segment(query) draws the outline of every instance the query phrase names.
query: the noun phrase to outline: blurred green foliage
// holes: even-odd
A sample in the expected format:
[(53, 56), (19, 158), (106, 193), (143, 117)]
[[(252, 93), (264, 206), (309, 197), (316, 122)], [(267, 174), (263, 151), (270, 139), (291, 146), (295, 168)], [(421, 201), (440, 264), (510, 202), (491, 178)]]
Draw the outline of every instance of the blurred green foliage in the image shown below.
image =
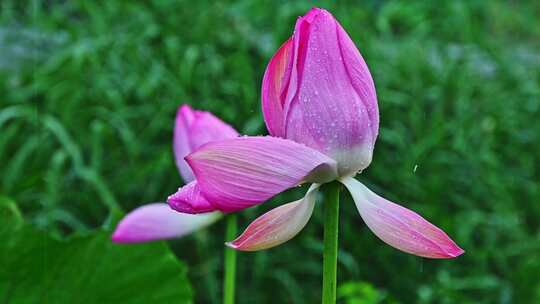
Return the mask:
[[(467, 253), (453, 261), (426, 260), (405, 254), (383, 244), (364, 225), (348, 196), (343, 196), (340, 224), (339, 282), (369, 282), (372, 294), (384, 294), (402, 303), (540, 303), (540, 47), (540, 1), (371, 1), (320, 1), (316, 5), (329, 9), (350, 33), (368, 63), (376, 83), (381, 115), (381, 128), (373, 163), (359, 178), (377, 192), (416, 211), (448, 232)], [(171, 153), (172, 124), (176, 109), (182, 102), (213, 112), (246, 134), (265, 134), (259, 103), (261, 78), (270, 56), (291, 33), (296, 18), (315, 4), (308, 2), (242, 1), (29, 1), (3, 0), (0, 4), (0, 194), (17, 203), (27, 221), (59, 238), (109, 225), (111, 214), (127, 211), (143, 203), (163, 200), (181, 184)], [(313, 219), (298, 237), (277, 249), (239, 255), (238, 303), (315, 303), (319, 301), (322, 253), (321, 208), (317, 208)], [(187, 262), (198, 303), (220, 303), (223, 222), (192, 236), (168, 243), (178, 256)], [(241, 213), (241, 226), (246, 226), (253, 218), (277, 204), (298, 198), (305, 189), (294, 189), (259, 207)]]
[(66, 240), (56, 240), (29, 225), (25, 225), (15, 204), (8, 200), (0, 198), (0, 220), (2, 224), (0, 232), (0, 300), (4, 303), (30, 304), (37, 303), (129, 303), (134, 304), (157, 303), (192, 303), (192, 291), (188, 281), (186, 267), (178, 261), (163, 243), (146, 244), (133, 247), (116, 245), (111, 242), (109, 232), (100, 230), (83, 236), (79, 235), (70, 237)]
[(388, 296), (386, 292), (378, 290), (371, 284), (367, 282), (345, 282), (340, 285), (337, 291), (337, 298), (345, 304), (392, 304), (396, 303), (395, 301), (388, 299)]

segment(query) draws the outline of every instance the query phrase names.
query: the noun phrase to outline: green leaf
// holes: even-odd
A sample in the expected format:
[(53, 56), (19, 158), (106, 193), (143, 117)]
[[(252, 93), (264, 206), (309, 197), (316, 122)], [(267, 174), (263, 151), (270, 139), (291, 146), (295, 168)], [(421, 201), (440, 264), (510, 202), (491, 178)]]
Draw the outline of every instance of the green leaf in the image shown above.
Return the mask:
[(0, 268), (0, 303), (169, 303), (192, 303), (192, 294), (191, 287), (186, 276), (186, 267), (177, 260), (164, 243), (126, 246), (114, 244), (110, 241), (110, 232), (104, 231), (95, 232), (90, 235), (72, 237), (67, 240), (57, 240), (29, 225), (23, 224), (15, 205), (6, 200), (1, 200), (0, 207)]

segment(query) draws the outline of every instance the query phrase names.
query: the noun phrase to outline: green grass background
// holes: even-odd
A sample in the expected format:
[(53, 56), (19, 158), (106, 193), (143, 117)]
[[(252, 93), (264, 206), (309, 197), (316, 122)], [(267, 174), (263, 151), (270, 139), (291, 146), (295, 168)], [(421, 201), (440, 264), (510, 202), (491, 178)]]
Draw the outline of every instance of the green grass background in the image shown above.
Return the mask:
[[(29, 222), (58, 237), (111, 225), (111, 210), (130, 210), (146, 202), (162, 201), (181, 184), (171, 152), (172, 125), (176, 109), (182, 103), (213, 112), (245, 134), (267, 134), (260, 110), (260, 84), (267, 61), (280, 44), (291, 34), (296, 17), (315, 5), (329, 9), (351, 35), (369, 65), (376, 84), (381, 115), (380, 134), (371, 166), (358, 178), (375, 191), (418, 212), (447, 232), (467, 252), (456, 260), (438, 261), (409, 256), (381, 243), (364, 225), (348, 195), (342, 195), (340, 226), (339, 278), (341, 303), (540, 303), (540, 1), (324, 1), (318, 2), (242, 1), (30, 1), (2, 0), (0, 6), (0, 194), (16, 202)], [(284, 245), (268, 251), (238, 254), (238, 303), (318, 303), (320, 297), (322, 250), (321, 206), (302, 234)], [(219, 223), (206, 230), (169, 244), (177, 256), (187, 264), (197, 303), (220, 303), (224, 222)], [(240, 215), (241, 228), (273, 206), (301, 197), (303, 189), (294, 189)]]

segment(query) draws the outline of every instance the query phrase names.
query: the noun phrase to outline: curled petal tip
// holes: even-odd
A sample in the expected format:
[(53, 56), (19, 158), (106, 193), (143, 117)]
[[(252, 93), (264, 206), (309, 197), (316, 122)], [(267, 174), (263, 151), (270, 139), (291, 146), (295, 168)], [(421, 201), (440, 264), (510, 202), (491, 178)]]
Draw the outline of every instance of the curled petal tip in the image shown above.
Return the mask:
[(226, 244), (224, 245), (232, 249), (238, 250), (238, 246), (234, 244), (234, 241), (231, 241), (223, 243)]
[(177, 192), (171, 195), (167, 198), (167, 202), (171, 208), (179, 212), (184, 213), (192, 214), (205, 213), (218, 210), (203, 196), (201, 192), (197, 181), (193, 181), (181, 188), (179, 188)]
[(410, 253), (428, 258), (439, 259), (451, 259), (456, 258), (466, 252), (456, 244), (447, 236), (445, 237), (449, 238), (446, 241), (441, 239), (442, 243), (446, 242), (446, 245), (442, 244), (439, 244), (439, 248), (438, 252), (427, 253), (422, 255), (422, 254), (411, 252)]
[(449, 256), (449, 258), (455, 258), (465, 253), (465, 251), (461, 248), (456, 245), (456, 250), (452, 252), (448, 252)]

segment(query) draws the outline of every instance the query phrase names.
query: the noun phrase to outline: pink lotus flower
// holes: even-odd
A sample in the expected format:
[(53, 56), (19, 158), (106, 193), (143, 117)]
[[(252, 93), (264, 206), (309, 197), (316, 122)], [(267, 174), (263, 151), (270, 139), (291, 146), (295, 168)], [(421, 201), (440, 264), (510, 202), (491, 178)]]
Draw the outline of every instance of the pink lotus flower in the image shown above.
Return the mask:
[(271, 210), (257, 219), (236, 239), (227, 245), (233, 248), (246, 251), (266, 249), (283, 243), (298, 234), (311, 217), (320, 184), (338, 179), (350, 192), (361, 216), (371, 230), (383, 241), (396, 248), (415, 255), (432, 258), (453, 258), (464, 252), (442, 231), (414, 212), (389, 201), (372, 192), (353, 177), (370, 164), (379, 126), (378, 107), (374, 84), (367, 66), (359, 52), (343, 28), (327, 11), (315, 8), (298, 19), (293, 36), (283, 44), (270, 61), (264, 76), (262, 88), (262, 107), (266, 124), (271, 136), (261, 137), (242, 137), (208, 143), (185, 157), (197, 180), (168, 198), (168, 202), (178, 210), (194, 213), (216, 210), (233, 212), (259, 204), (281, 192), (306, 182), (313, 183), (304, 198)]
[[(137, 208), (124, 217), (117, 226), (112, 238), (115, 243), (134, 243), (181, 237), (206, 226), (216, 221), (223, 215), (219, 212), (214, 212), (196, 215), (175, 212), (165, 203), (152, 203)], [(194, 179), (193, 173), (183, 158), (201, 146), (212, 141), (237, 137), (238, 133), (230, 126), (208, 112), (193, 110), (189, 105), (183, 105), (177, 110), (173, 139), (173, 148), (176, 164), (183, 179), (187, 183), (186, 190)]]

